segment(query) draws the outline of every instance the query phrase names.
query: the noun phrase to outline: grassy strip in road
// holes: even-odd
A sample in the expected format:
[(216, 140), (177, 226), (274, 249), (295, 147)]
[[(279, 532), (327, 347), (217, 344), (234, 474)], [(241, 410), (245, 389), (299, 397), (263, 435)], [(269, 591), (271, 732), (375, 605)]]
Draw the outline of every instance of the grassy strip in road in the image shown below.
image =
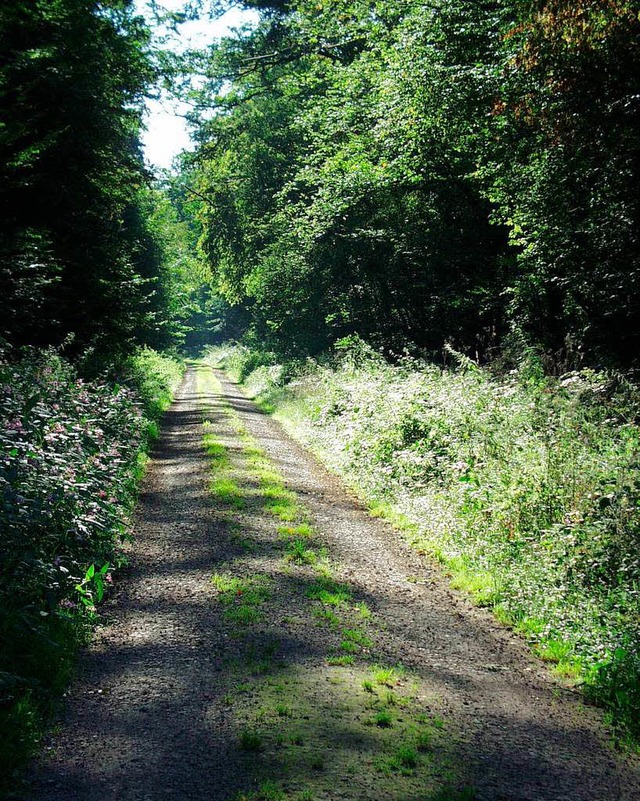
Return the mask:
[[(439, 700), (425, 688), (421, 680), (398, 665), (385, 664), (376, 647), (381, 624), (353, 587), (337, 580), (330, 557), (313, 526), (308, 513), (234, 411), (217, 404), (218, 435), (213, 420), (205, 427), (205, 442), (215, 479), (232, 482), (242, 507), (213, 491), (227, 522), (239, 524), (249, 545), (211, 577), (232, 638), (239, 644), (239, 656), (227, 667), (237, 681), (225, 700), (235, 713), (239, 751), (243, 753), (250, 788), (238, 798), (248, 801), (275, 799), (290, 801), (329, 797), (337, 786), (357, 787), (372, 798), (473, 799), (469, 788), (450, 789), (457, 784), (446, 751), (454, 736), (434, 712)], [(201, 370), (200, 379), (206, 392), (220, 391), (212, 374)], [(236, 438), (226, 439), (229, 428)]]

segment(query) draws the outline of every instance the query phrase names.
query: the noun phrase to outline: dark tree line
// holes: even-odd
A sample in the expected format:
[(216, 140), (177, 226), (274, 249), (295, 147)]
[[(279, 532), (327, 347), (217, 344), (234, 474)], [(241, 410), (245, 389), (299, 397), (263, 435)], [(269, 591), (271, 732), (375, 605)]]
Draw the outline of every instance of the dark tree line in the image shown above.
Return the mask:
[(487, 358), (512, 337), (544, 350), (563, 364), (635, 365), (640, 344), (639, 286), (640, 2), (621, 0), (557, 1), (485, 0), (475, 3), (450, 0), (291, 0), (281, 3), (245, 2), (263, 10), (261, 22), (251, 33), (229, 38), (208, 52), (208, 83), (193, 99), (206, 114), (193, 113), (200, 145), (188, 174), (199, 199), (203, 246), (223, 297), (249, 315), (252, 335), (283, 353), (307, 353), (321, 350), (340, 337), (356, 332), (392, 352), (410, 345), (437, 354), (445, 343)]
[(112, 362), (140, 343), (162, 348), (183, 341), (200, 281), (188, 250), (195, 249), (177, 215), (163, 213), (163, 193), (151, 187), (139, 147), (144, 101), (158, 74), (146, 20), (136, 14), (131, 0), (12, 0), (0, 6), (0, 340), (11, 345), (59, 345), (66, 340), (68, 354)]

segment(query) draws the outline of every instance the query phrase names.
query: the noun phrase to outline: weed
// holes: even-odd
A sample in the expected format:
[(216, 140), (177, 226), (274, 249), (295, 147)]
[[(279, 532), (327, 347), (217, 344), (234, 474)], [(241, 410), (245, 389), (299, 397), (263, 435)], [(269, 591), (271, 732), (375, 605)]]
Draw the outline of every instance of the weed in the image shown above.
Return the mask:
[(428, 801), (476, 801), (477, 796), (475, 790), (472, 788), (469, 787), (460, 789), (450, 788), (444, 788), (438, 791), (433, 795), (429, 797)]
[(341, 620), (332, 610), (324, 608), (318, 608), (313, 610), (313, 615), (320, 620), (325, 622), (329, 624), (332, 628), (338, 628), (341, 624)]
[(286, 795), (273, 781), (265, 781), (260, 787), (257, 793), (241, 793), (236, 797), (237, 801), (286, 801)]
[(398, 705), (399, 700), (395, 693), (391, 691), (384, 692), (382, 699), (384, 704), (390, 707), (394, 707)]
[(418, 763), (418, 756), (417, 751), (408, 746), (400, 746), (396, 752), (395, 757), (399, 765), (403, 768), (414, 770), (416, 768)]
[(338, 607), (350, 600), (351, 594), (348, 588), (335, 582), (330, 576), (320, 576), (313, 585), (311, 585), (307, 592), (308, 597), (317, 600), (326, 605)]
[(324, 770), (325, 765), (325, 761), (324, 756), (320, 754), (321, 755), (316, 755), (311, 759), (310, 766), (313, 770), (319, 771)]
[(335, 655), (327, 657), (327, 664), (331, 666), (349, 666), (354, 664), (355, 662), (354, 656), (349, 654), (343, 655)]
[(389, 687), (393, 687), (397, 682), (396, 672), (394, 668), (378, 667), (374, 673), (374, 679), (377, 684)]
[(390, 728), (393, 724), (393, 719), (391, 714), (387, 709), (383, 709), (378, 711), (374, 717), (373, 721), (375, 725), (381, 728)]
[(288, 526), (279, 526), (278, 531), (279, 535), (284, 539), (291, 538), (309, 538), (313, 536), (313, 531), (310, 525), (306, 523), (301, 523), (294, 526), (286, 525)]
[(260, 752), (263, 748), (263, 743), (262, 738), (257, 731), (245, 729), (240, 733), (239, 740), (240, 748), (245, 751), (250, 752)]
[(423, 753), (429, 752), (433, 749), (432, 737), (430, 733), (424, 731), (417, 734), (416, 739), (416, 747), (417, 751)]
[(289, 561), (299, 564), (314, 564), (317, 558), (317, 554), (312, 550), (307, 548), (307, 542), (303, 539), (295, 538), (287, 543), (285, 550), (286, 558)]
[(285, 704), (276, 704), (276, 712), (278, 716), (283, 717), (291, 717), (292, 713), (291, 709)]
[(360, 602), (354, 605), (354, 609), (361, 618), (362, 620), (367, 621), (371, 619), (373, 614), (365, 602)]
[(296, 520), (298, 516), (298, 511), (296, 507), (293, 503), (283, 500), (272, 500), (272, 501), (265, 503), (265, 509), (271, 514), (277, 517), (284, 522), (292, 522)]
[(386, 775), (391, 775), (399, 773), (403, 775), (411, 775), (418, 766), (418, 756), (416, 752), (413, 748), (406, 746), (400, 746), (393, 756), (379, 759), (374, 762), (374, 767), (380, 772)]
[(372, 642), (370, 638), (361, 631), (357, 629), (348, 629), (346, 628), (342, 630), (342, 635), (345, 641), (353, 644), (361, 648), (367, 649), (372, 647)]
[(224, 618), (230, 623), (242, 626), (246, 626), (250, 624), (256, 623), (261, 620), (263, 616), (261, 611), (254, 607), (246, 604), (239, 604), (236, 606), (231, 606), (224, 611)]
[(259, 621), (263, 615), (259, 607), (271, 597), (271, 583), (265, 576), (257, 576), (246, 578), (237, 577), (227, 573), (215, 573), (211, 580), (219, 595), (219, 599), (225, 608), (224, 617), (228, 622), (243, 626)]
[(214, 464), (216, 469), (219, 469), (228, 463), (228, 456), (226, 448), (222, 444), (217, 441), (213, 435), (209, 433), (205, 433), (203, 440), (205, 451)]
[(545, 661), (556, 663), (565, 662), (573, 651), (573, 647), (570, 643), (553, 639), (547, 639), (535, 647), (536, 654)]
[(372, 681), (367, 679), (362, 681), (362, 686), (366, 693), (367, 692), (373, 694), (374, 692), (374, 688), (373, 683)]

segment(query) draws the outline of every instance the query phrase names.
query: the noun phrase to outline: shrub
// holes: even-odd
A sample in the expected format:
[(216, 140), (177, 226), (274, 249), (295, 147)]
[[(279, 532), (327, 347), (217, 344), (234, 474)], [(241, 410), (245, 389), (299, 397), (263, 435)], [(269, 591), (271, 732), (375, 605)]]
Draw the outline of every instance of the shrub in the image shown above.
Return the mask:
[(158, 398), (168, 390), (166, 382), (157, 382), (153, 391), (149, 373), (156, 361), (146, 354), (137, 365), (136, 384), (145, 387), (146, 399), (144, 405), (133, 388), (98, 380), (85, 383), (71, 365), (52, 352), (29, 351), (13, 362), (0, 362), (0, 565), (0, 771), (1, 781), (11, 781), (13, 769), (35, 746), (42, 717), (64, 687), (74, 663), (74, 647), (82, 641), (95, 608), (111, 578), (111, 567), (118, 562), (116, 547), (127, 534), (127, 519), (134, 503), (149, 423), (142, 409), (156, 410), (167, 401)]

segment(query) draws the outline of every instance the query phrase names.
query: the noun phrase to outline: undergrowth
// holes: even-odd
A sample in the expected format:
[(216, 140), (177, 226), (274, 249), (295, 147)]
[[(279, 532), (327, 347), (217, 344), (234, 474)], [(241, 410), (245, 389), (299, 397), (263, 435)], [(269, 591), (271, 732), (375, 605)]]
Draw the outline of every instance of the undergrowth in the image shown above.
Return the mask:
[(21, 766), (37, 749), (42, 730), (73, 670), (77, 646), (84, 641), (95, 617), (95, 611), (119, 562), (117, 546), (128, 534), (128, 521), (144, 465), (144, 453), (160, 413), (167, 406), (182, 371), (179, 363), (146, 350), (131, 358), (118, 380), (82, 380), (71, 365), (52, 351), (28, 351), (11, 360), (0, 360), (0, 531), (0, 795), (10, 787)]
[(556, 664), (558, 673), (581, 683), (589, 696), (606, 707), (619, 730), (640, 739), (640, 430), (637, 424), (640, 393), (620, 377), (586, 370), (555, 378), (545, 376), (534, 356), (525, 355), (517, 369), (497, 375), (452, 352), (456, 365), (448, 370), (410, 359), (391, 366), (359, 340), (343, 343), (332, 360), (279, 367), (269, 354), (254, 354), (236, 345), (212, 350), (209, 362), (224, 367), (293, 433), (354, 486), (376, 514), (390, 519), (420, 549), (442, 563), (456, 585), (525, 636), (541, 657)]

